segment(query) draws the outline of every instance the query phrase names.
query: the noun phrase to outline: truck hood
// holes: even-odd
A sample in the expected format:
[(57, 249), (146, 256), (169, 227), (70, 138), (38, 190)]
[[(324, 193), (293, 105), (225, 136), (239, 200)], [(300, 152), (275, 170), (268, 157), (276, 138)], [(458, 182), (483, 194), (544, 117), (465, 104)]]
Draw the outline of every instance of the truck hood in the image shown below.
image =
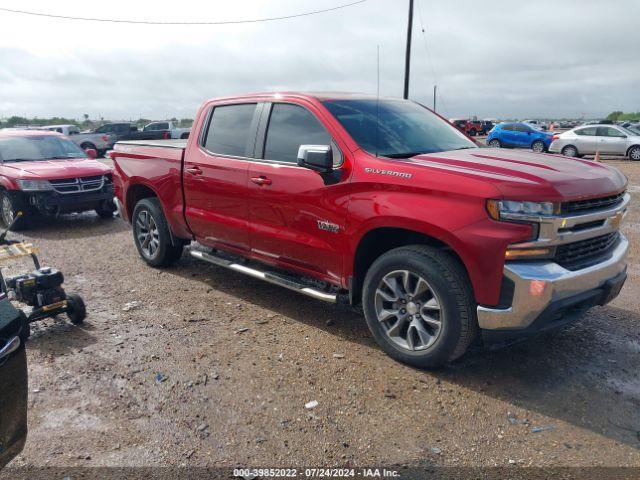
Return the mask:
[(2, 164), (1, 166), (7, 176), (18, 178), (39, 179), (47, 180), (56, 179), (74, 178), (86, 176), (94, 176), (108, 173), (112, 170), (105, 165), (95, 160), (87, 159), (62, 159), (58, 160), (52, 160), (9, 162)]
[(519, 200), (534, 200), (563, 201), (617, 194), (626, 187), (627, 178), (615, 168), (598, 162), (549, 154), (539, 154), (528, 151), (487, 148), (469, 149), (420, 155), (406, 160), (411, 165), (441, 170), (469, 177), (492, 184), (504, 197)]

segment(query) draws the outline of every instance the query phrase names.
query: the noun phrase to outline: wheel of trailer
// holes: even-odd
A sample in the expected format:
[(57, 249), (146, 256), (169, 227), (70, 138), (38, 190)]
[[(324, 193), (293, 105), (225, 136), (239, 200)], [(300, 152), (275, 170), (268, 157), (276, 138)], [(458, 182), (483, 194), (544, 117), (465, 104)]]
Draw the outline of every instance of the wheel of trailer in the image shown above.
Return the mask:
[(158, 198), (146, 198), (137, 203), (132, 218), (134, 240), (138, 252), (145, 262), (154, 267), (160, 267), (169, 265), (181, 257), (183, 249), (182, 241), (173, 242), (167, 222), (161, 208)]
[(500, 148), (501, 146), (501, 144), (499, 140), (497, 139), (492, 139), (488, 144), (489, 147), (496, 148)]
[(540, 140), (537, 140), (532, 143), (531, 149), (536, 153), (541, 153), (545, 152), (545, 146), (544, 142)]
[[(0, 221), (4, 229), (10, 226), (15, 218), (16, 214), (21, 210), (24, 215), (26, 206), (19, 192), (11, 192), (3, 189), (0, 193)], [(14, 223), (11, 229), (13, 231), (18, 231), (26, 228), (27, 224), (26, 218), (22, 217)]]
[(629, 149), (628, 154), (629, 159), (635, 161), (640, 161), (640, 146), (634, 146)]
[(83, 323), (86, 316), (86, 307), (82, 297), (76, 294), (69, 294), (67, 297), (67, 315), (70, 320), (74, 325), (78, 325)]
[(561, 151), (562, 155), (569, 157), (577, 157), (578, 155), (578, 151), (576, 147), (572, 145), (566, 145)]
[(458, 261), (445, 252), (429, 246), (415, 245), (394, 249), (384, 254), (373, 263), (365, 277), (363, 293), (363, 305), (367, 323), (376, 341), (388, 355), (402, 362), (418, 367), (436, 367), (456, 359), (464, 354), (476, 335), (477, 327), (473, 296), (466, 273)]
[(96, 214), (100, 217), (105, 219), (109, 219), (113, 218), (116, 209), (115, 205), (112, 200), (106, 200), (101, 202), (99, 206), (95, 210)]

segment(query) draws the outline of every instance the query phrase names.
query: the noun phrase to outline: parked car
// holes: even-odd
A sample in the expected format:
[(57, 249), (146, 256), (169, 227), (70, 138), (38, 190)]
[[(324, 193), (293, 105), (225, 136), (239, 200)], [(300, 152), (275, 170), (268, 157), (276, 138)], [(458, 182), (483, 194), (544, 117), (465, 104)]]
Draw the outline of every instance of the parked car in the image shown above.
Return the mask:
[(596, 153), (625, 156), (633, 160), (640, 160), (640, 134), (632, 130), (615, 125), (590, 125), (576, 128), (555, 136), (549, 150), (570, 157), (579, 157)]
[(92, 149), (97, 151), (98, 156), (103, 156), (107, 150), (111, 149), (115, 142), (115, 138), (111, 138), (111, 134), (101, 133), (81, 133), (78, 127), (74, 125), (50, 125), (41, 127), (40, 128), (45, 130), (57, 132), (67, 136), (77, 145), (84, 150)]
[(455, 127), (464, 133), (470, 136), (477, 136), (482, 129), (482, 126), (479, 121), (474, 121), (466, 119), (452, 119), (451, 122)]
[(174, 123), (170, 121), (164, 122), (153, 122), (146, 125), (143, 129), (144, 132), (157, 131), (164, 132), (168, 132), (168, 138), (175, 139), (184, 139), (189, 138), (190, 128), (181, 128), (177, 127)]
[(535, 152), (539, 153), (547, 151), (552, 141), (553, 135), (534, 128), (526, 123), (503, 123), (495, 126), (488, 136), (486, 140), (487, 145), (494, 148), (502, 147), (509, 148), (529, 148)]
[[(114, 192), (110, 168), (95, 160), (96, 152), (91, 149), (84, 151), (61, 133), (38, 130), (7, 130), (0, 130), (0, 223), (6, 227), (11, 223), (18, 211), (31, 212), (48, 216), (55, 216), (61, 213), (94, 210), (99, 216), (107, 218), (112, 217), (115, 210), (113, 202)], [(15, 224), (14, 229), (24, 228), (32, 215), (25, 215)]]
[(108, 148), (112, 149), (115, 142), (122, 140), (149, 140), (166, 139), (170, 137), (166, 131), (139, 131), (137, 126), (130, 123), (122, 122), (124, 123), (109, 123), (101, 126), (94, 130), (94, 133), (105, 134), (111, 135), (111, 142)]
[(481, 332), (484, 340), (502, 340), (566, 324), (594, 305), (604, 305), (617, 295), (625, 280), (628, 242), (618, 228), (630, 198), (625, 177), (614, 167), (525, 152), (487, 151), (429, 110), (412, 101), (351, 94), (286, 94), (252, 94), (206, 101), (200, 108), (189, 140), (162, 142), (118, 142), (111, 154), (115, 164), (114, 181), (121, 217), (131, 222), (135, 247), (144, 261), (157, 268), (176, 262), (192, 239), (199, 243), (188, 251), (195, 258), (325, 301), (361, 305), (374, 338), (390, 356), (419, 367), (440, 365), (461, 356)]
[(27, 359), (24, 345), (23, 314), (12, 305), (5, 293), (0, 293), (0, 470), (22, 451), (27, 437), (27, 416), (28, 382)]

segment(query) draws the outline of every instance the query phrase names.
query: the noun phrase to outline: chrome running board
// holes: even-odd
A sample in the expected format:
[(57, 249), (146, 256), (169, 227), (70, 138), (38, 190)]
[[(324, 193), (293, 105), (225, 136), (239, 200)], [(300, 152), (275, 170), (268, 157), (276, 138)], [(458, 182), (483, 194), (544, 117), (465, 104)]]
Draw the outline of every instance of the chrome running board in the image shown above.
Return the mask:
[(220, 257), (198, 250), (190, 250), (191, 256), (209, 263), (235, 271), (291, 290), (325, 302), (333, 303), (337, 303), (337, 293), (325, 292), (311, 287), (293, 278), (275, 272), (263, 271), (234, 262), (225, 258)]

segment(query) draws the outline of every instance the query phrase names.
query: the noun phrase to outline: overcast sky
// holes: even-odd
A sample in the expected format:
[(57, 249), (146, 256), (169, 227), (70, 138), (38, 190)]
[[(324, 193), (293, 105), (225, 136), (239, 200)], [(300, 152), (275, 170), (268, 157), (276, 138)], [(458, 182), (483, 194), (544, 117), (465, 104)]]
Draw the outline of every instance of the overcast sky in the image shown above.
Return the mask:
[[(0, 115), (91, 117), (108, 119), (192, 117), (202, 100), (221, 95), (258, 91), (304, 90), (376, 92), (376, 46), (381, 48), (381, 95), (402, 96), (404, 55), (408, 0), (369, 0), (356, 6), (308, 17), (264, 23), (218, 26), (152, 26), (100, 23), (40, 18), (0, 12)], [(539, 0), (527, 2), (512, 0), (416, 0), (410, 97), (431, 105), (433, 84), (439, 84), (439, 111), (449, 118), (476, 115), (481, 118), (550, 117), (598, 117), (615, 110), (640, 111), (640, 0)], [(354, 0), (268, 0), (203, 1), (197, 0), (138, 2), (129, 0), (87, 1), (4, 0), (0, 7), (76, 16), (162, 21), (217, 21), (250, 19), (300, 13), (349, 3)]]

